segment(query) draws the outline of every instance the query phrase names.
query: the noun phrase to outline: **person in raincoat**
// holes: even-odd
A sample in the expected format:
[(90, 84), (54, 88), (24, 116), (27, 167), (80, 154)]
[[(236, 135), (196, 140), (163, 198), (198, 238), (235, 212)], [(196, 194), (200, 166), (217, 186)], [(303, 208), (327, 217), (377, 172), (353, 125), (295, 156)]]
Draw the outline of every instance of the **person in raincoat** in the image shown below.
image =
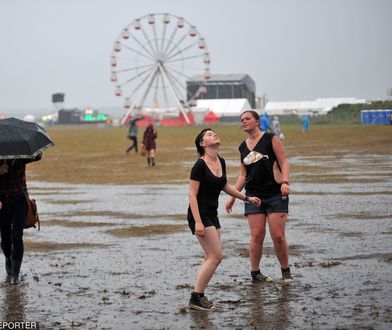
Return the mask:
[(267, 112), (264, 112), (263, 116), (261, 117), (260, 126), (261, 130), (264, 132), (266, 132), (270, 130), (270, 123), (269, 118)]
[(309, 129), (309, 120), (307, 115), (303, 115), (301, 123), (302, 127), (303, 134), (304, 133), (306, 133)]
[(273, 133), (279, 137), (281, 133), (279, 120), (277, 116), (274, 116), (272, 121), (272, 125), (271, 127), (272, 133)]

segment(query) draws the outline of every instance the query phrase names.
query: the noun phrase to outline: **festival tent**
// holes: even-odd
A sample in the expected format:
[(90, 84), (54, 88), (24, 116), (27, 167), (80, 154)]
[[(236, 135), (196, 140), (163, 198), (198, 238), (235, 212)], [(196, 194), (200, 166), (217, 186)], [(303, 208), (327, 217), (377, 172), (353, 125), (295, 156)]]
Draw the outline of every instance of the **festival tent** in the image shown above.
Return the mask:
[(221, 121), (225, 119), (232, 118), (238, 119), (240, 115), (243, 111), (251, 109), (250, 105), (247, 99), (243, 98), (244, 99), (198, 99), (196, 107), (199, 108), (206, 108), (213, 112), (219, 119)]
[(204, 121), (207, 125), (211, 125), (215, 124), (219, 121), (219, 117), (212, 111), (209, 111), (204, 117)]
[(351, 104), (366, 103), (366, 100), (362, 99), (350, 98), (319, 98), (313, 101), (298, 101), (276, 102), (269, 101), (266, 105), (264, 110), (270, 115), (288, 115), (295, 114), (300, 115), (307, 114), (311, 115), (316, 114), (322, 115), (328, 113), (332, 108), (337, 106), (341, 104)]
[(194, 118), (192, 113), (188, 113), (187, 116), (190, 123), (188, 124), (183, 114), (179, 112), (179, 116), (175, 117), (162, 118), (159, 122), (160, 126), (165, 127), (170, 127), (177, 126), (175, 127), (181, 126), (185, 126), (194, 125)]

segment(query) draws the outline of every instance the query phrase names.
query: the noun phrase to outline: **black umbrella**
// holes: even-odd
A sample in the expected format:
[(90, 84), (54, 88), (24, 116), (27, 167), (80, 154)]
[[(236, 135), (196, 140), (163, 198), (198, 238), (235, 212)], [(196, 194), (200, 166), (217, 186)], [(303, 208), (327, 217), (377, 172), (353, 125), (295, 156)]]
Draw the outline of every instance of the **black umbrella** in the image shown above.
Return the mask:
[(144, 116), (135, 116), (135, 117), (129, 120), (128, 123), (130, 125), (135, 123), (140, 120), (144, 119)]
[(36, 157), (40, 153), (46, 149), (54, 145), (44, 129), (36, 123), (23, 121), (15, 118), (8, 118), (0, 121), (0, 159), (13, 159), (17, 158), (22, 159), (31, 159)]

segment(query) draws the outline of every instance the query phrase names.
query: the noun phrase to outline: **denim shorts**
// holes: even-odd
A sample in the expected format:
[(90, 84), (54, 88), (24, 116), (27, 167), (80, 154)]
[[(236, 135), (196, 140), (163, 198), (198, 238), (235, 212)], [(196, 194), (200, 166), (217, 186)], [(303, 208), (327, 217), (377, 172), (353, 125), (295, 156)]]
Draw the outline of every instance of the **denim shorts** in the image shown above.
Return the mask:
[[(261, 198), (261, 203), (260, 207), (255, 204), (249, 203), (245, 203), (245, 210), (244, 215), (246, 216), (250, 214), (257, 214), (264, 213), (262, 214), (275, 213), (288, 213), (288, 209), (289, 197), (287, 196), (283, 196), (280, 193), (267, 198)], [(251, 197), (256, 195), (251, 192), (246, 191), (246, 195)]]

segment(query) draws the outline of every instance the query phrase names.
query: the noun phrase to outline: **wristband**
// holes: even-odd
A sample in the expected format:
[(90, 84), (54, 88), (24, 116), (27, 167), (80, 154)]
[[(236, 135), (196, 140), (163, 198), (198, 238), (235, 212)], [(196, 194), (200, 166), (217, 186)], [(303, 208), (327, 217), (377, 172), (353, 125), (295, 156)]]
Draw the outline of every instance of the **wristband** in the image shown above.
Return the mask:
[(289, 185), (289, 182), (287, 181), (283, 181), (282, 180), (281, 185), (284, 184)]
[(249, 197), (247, 196), (246, 195), (244, 201), (247, 202), (249, 202)]

